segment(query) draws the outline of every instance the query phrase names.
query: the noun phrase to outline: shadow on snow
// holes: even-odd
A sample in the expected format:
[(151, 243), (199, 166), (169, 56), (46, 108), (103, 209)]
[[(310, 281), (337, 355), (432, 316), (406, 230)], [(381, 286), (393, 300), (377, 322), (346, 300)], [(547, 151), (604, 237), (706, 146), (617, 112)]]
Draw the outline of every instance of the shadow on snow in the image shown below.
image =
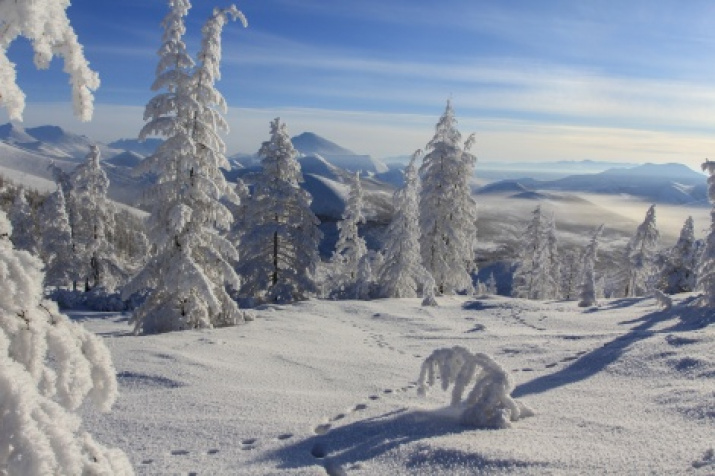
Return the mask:
[[(633, 344), (658, 334), (668, 334), (691, 331), (702, 328), (715, 321), (715, 312), (711, 309), (695, 307), (692, 302), (697, 298), (693, 297), (685, 300), (679, 305), (669, 310), (654, 312), (629, 321), (622, 321), (621, 325), (637, 324), (628, 331), (598, 348), (584, 354), (557, 372), (539, 377), (519, 385), (515, 389), (511, 395), (515, 398), (520, 398), (528, 395), (541, 393), (586, 379), (605, 369), (608, 365), (618, 360), (626, 351)], [(623, 299), (617, 301), (607, 309), (635, 304), (642, 299)], [(688, 338), (679, 338), (667, 335), (668, 342), (687, 342)], [(656, 330), (651, 328), (668, 321), (675, 321), (668, 327)], [(598, 309), (592, 309), (585, 312), (598, 313)]]
[[(405, 408), (379, 416), (369, 418), (331, 429), (325, 434), (317, 435), (281, 448), (264, 455), (261, 460), (274, 461), (279, 469), (293, 469), (320, 465), (324, 467), (328, 474), (344, 474), (345, 470), (360, 466), (361, 462), (372, 460), (410, 443), (445, 435), (455, 435), (472, 431), (510, 431), (508, 430), (475, 430), (461, 426), (454, 417), (446, 416), (440, 412), (409, 411)], [(466, 452), (448, 448), (437, 448), (425, 442), (414, 446), (408, 455), (400, 452), (400, 458), (408, 469), (431, 468), (438, 466), (445, 468), (464, 467), (478, 469), (488, 468), (492, 470), (530, 467), (544, 463), (502, 459), (492, 459), (482, 455), (475, 451)]]

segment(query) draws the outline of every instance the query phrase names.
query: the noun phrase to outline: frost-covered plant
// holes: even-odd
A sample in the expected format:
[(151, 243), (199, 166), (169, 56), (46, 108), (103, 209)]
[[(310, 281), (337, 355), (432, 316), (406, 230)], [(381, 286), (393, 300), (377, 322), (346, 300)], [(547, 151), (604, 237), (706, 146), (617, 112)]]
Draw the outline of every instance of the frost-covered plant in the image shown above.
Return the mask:
[(85, 282), (85, 292), (97, 286), (112, 291), (126, 279), (126, 274), (117, 260), (113, 237), (115, 224), (116, 206), (108, 199), (109, 180), (100, 163), (101, 155), (99, 147), (92, 145), (84, 163), (80, 164), (70, 175), (70, 191), (67, 201), (72, 231), (75, 280)]
[(422, 264), (419, 239), (420, 235), (418, 199), (419, 185), (415, 162), (422, 155), (419, 150), (414, 153), (410, 162), (405, 169), (404, 173), (405, 185), (396, 191), (393, 197), (395, 212), (387, 231), (387, 238), (383, 249), (384, 261), (377, 274), (380, 296), (399, 298), (415, 297), (428, 272)]
[(596, 298), (597, 294), (595, 272), (595, 267), (596, 263), (599, 239), (605, 225), (601, 225), (594, 233), (582, 256), (582, 274), (579, 295), (578, 307), (591, 307), (597, 304)]
[[(418, 382), (418, 394), (425, 395), (428, 388), (434, 385), (439, 375), (443, 391), (453, 386), (450, 406), (462, 408), (461, 421), (465, 425), (481, 428), (492, 428), (497, 429), (510, 428), (512, 422), (534, 415), (533, 411), (524, 404), (514, 399), (510, 395), (514, 388), (513, 378), (493, 358), (486, 354), (480, 353), (473, 354), (464, 347), (457, 347), (437, 349), (423, 362)], [(469, 385), (473, 385), (465, 399), (464, 395)]]
[(103, 447), (81, 428), (81, 418), (74, 412), (87, 399), (103, 411), (109, 411), (117, 396), (116, 374), (109, 351), (101, 339), (59, 313), (54, 303), (43, 299), (43, 276), (41, 261), (25, 251), (15, 250), (8, 238), (11, 227), (4, 213), (0, 212), (0, 281), (2, 285), (0, 302), (0, 474), (132, 474), (132, 469), (124, 453), (118, 450)]
[(709, 199), (712, 205), (711, 212), (711, 223), (709, 233), (705, 240), (705, 245), (701, 257), (698, 270), (698, 288), (705, 292), (701, 301), (704, 306), (711, 307), (715, 307), (715, 161), (706, 160), (702, 165), (702, 170), (710, 174), (707, 180), (708, 186), (708, 193)]
[(693, 291), (695, 288), (697, 273), (698, 247), (698, 243), (695, 239), (694, 232), (694, 225), (692, 217), (688, 217), (682, 227), (678, 241), (665, 255), (659, 273), (659, 279), (658, 288), (667, 293), (673, 294)]
[(560, 265), (558, 249), (558, 242), (554, 217), (546, 218), (542, 212), (541, 207), (537, 206), (532, 213), (532, 217), (522, 234), (518, 260), (513, 278), (512, 296), (536, 300), (553, 299), (560, 297)]
[(34, 51), (34, 64), (39, 69), (47, 69), (54, 56), (64, 57), (64, 71), (70, 75), (75, 115), (85, 121), (91, 119), (93, 108), (93, 98), (92, 91), (99, 87), (99, 75), (90, 69), (82, 48), (66, 14), (66, 10), (70, 5), (70, 0), (23, 0), (21, 1), (0, 1), (0, 106), (6, 107), (11, 120), (21, 120), (25, 104), (25, 96), (16, 81), (15, 64), (11, 62), (7, 56), (7, 50), (16, 37), (24, 37), (29, 40)]
[(29, 204), (22, 189), (18, 189), (9, 212), (9, 219), (12, 225), (13, 230), (11, 240), (15, 248), (28, 251), (34, 254), (38, 252), (38, 240), (35, 219), (35, 214)]
[(73, 263), (72, 242), (72, 233), (66, 209), (65, 197), (62, 190), (59, 186), (56, 191), (48, 195), (39, 209), (39, 225), (41, 237), (40, 255), (45, 264), (45, 284), (52, 286), (65, 286), (71, 282), (72, 278), (71, 268)]
[[(316, 266), (319, 261), (318, 247), (322, 234), (317, 226), (321, 223), (309, 207), (313, 197), (299, 186), (303, 179), (295, 150), (285, 125), (278, 117), (270, 124), (271, 138), (262, 144), (259, 155), (262, 159), (262, 170), (256, 181), (251, 199), (244, 197), (245, 203), (236, 208), (238, 219), (244, 223), (240, 230), (239, 249), (240, 258), (238, 271), (242, 279), (242, 294), (277, 302), (287, 302), (304, 299), (316, 290), (314, 279)], [(246, 194), (241, 186), (239, 193)]]
[(477, 158), (469, 152), (474, 142), (474, 135), (470, 135), (463, 145), (451, 102), (448, 101), (445, 111), (435, 127), (435, 135), (427, 145), (425, 154), (419, 172), (421, 179), (419, 214), (421, 233), (420, 241), (423, 264), (435, 279), (438, 294), (451, 294), (461, 291), (472, 292), (472, 281), (470, 273), (476, 271), (474, 252), (476, 237), (477, 208), (471, 192), (470, 184)]
[(363, 191), (358, 171), (351, 182), (348, 200), (342, 219), (337, 225), (339, 235), (335, 250), (331, 259), (331, 286), (333, 295), (352, 298), (356, 297), (356, 290), (359, 286), (358, 277), (361, 262), (367, 254), (367, 247), (364, 238), (359, 235), (358, 230), (359, 225), (366, 222), (362, 212), (363, 204)]
[(647, 212), (643, 222), (638, 227), (636, 233), (630, 241), (626, 249), (627, 269), (626, 268), (627, 282), (625, 292), (625, 297), (631, 297), (642, 296), (648, 293), (649, 289), (649, 281), (653, 272), (653, 268), (659, 237), (659, 232), (656, 225), (655, 205), (651, 205)]
[(164, 90), (149, 101), (145, 110), (145, 117), (148, 121), (140, 133), (141, 140), (154, 134), (167, 137), (155, 153), (141, 164), (141, 170), (155, 174), (158, 180), (151, 192), (150, 239), (156, 252), (145, 268), (122, 290), (126, 297), (149, 289), (151, 293), (131, 318), (136, 332), (155, 333), (187, 329), (235, 325), (244, 321), (245, 317), (227, 291), (239, 289), (240, 281), (232, 265), (239, 258), (235, 248), (224, 235), (231, 225), (232, 215), (224, 203), (237, 201), (236, 195), (226, 181), (220, 169), (229, 167), (220, 133), (229, 130), (223, 115), (226, 110), (226, 102), (214, 84), (218, 80), (221, 54), (220, 33), (229, 19), (240, 19), (245, 26), (245, 17), (234, 7), (215, 10), (202, 29), (203, 37), (196, 68), (182, 39), (185, 29), (183, 18), (190, 8), (189, 0), (171, 0), (170, 11), (163, 22), (164, 33), (156, 79), (151, 89)]

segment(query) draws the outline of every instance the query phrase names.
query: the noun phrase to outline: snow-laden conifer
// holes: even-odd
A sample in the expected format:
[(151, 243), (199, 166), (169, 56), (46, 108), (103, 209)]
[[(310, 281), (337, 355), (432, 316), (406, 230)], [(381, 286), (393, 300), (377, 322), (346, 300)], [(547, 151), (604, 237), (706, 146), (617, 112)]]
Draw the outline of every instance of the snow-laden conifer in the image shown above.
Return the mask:
[(711, 223), (709, 232), (706, 238), (704, 248), (700, 260), (698, 271), (698, 283), (697, 287), (704, 292), (701, 302), (704, 306), (711, 307), (715, 307), (715, 161), (706, 160), (702, 165), (702, 170), (710, 174), (707, 180), (708, 186), (708, 196), (712, 205), (711, 214)]
[(545, 233), (545, 251), (546, 271), (544, 277), (543, 294), (548, 299), (557, 299), (561, 297), (561, 259), (559, 251), (555, 216), (552, 214), (547, 221)]
[(109, 411), (117, 396), (116, 374), (109, 351), (101, 339), (59, 313), (55, 303), (43, 299), (43, 275), (40, 260), (27, 252), (14, 249), (9, 239), (11, 227), (4, 213), (0, 211), (0, 281), (2, 285), (0, 296), (0, 442), (0, 471), (4, 474), (133, 474), (127, 457), (119, 450), (106, 448), (96, 442), (81, 426), (81, 418), (74, 412), (87, 399), (103, 411)]
[(541, 281), (546, 273), (544, 269), (546, 265), (546, 242), (544, 234), (544, 225), (541, 207), (537, 206), (532, 212), (532, 217), (521, 236), (522, 238), (517, 265), (513, 275), (512, 296), (527, 299), (542, 299), (546, 298), (541, 294)]
[(45, 284), (49, 286), (67, 286), (72, 280), (71, 269), (73, 265), (72, 234), (64, 196), (62, 189), (58, 187), (56, 191), (48, 195), (40, 207), (38, 220), (41, 236), (40, 256), (45, 264)]
[(415, 162), (421, 156), (421, 151), (416, 151), (404, 172), (404, 185), (395, 192), (393, 199), (395, 210), (392, 220), (387, 230), (387, 236), (383, 251), (384, 261), (379, 270), (377, 278), (380, 296), (400, 298), (409, 297), (416, 297), (419, 289), (426, 279), (427, 270), (423, 267), (420, 250), (419, 237), (418, 179)]
[(495, 276), (493, 272), (491, 272), (485, 284), (486, 292), (487, 294), (492, 295), (497, 295), (498, 293), (497, 282)]
[(156, 252), (148, 264), (123, 291), (126, 295), (149, 288), (151, 294), (131, 318), (137, 332), (152, 333), (195, 328), (232, 325), (242, 322), (245, 318), (226, 290), (239, 288), (239, 279), (232, 267), (237, 255), (235, 248), (222, 234), (230, 228), (232, 216), (224, 202), (236, 202), (236, 196), (225, 180), (220, 167), (228, 167), (224, 144), (218, 133), (229, 130), (222, 114), (226, 109), (225, 100), (215, 87), (219, 74), (221, 51), (220, 33), (228, 19), (240, 19), (245, 26), (245, 17), (234, 7), (215, 10), (202, 29), (203, 37), (196, 68), (188, 54), (182, 38), (185, 31), (184, 18), (190, 7), (188, 0), (173, 0), (164, 22), (163, 44), (159, 50), (159, 64), (152, 90), (164, 90), (149, 101), (145, 110), (146, 124), (140, 133), (140, 138), (156, 135), (167, 137), (154, 155), (145, 160), (140, 170), (156, 174), (157, 182), (148, 196), (151, 207), (149, 238)]
[(99, 76), (89, 68), (89, 64), (84, 55), (83, 50), (66, 14), (66, 10), (70, 5), (70, 0), (28, 0), (12, 1), (0, 1), (0, 107), (5, 107), (11, 120), (21, 120), (25, 104), (25, 96), (17, 83), (15, 65), (7, 56), (7, 51), (13, 41), (19, 37), (24, 37), (28, 39), (34, 51), (34, 64), (39, 69), (47, 69), (54, 55), (64, 58), (64, 70), (70, 77), (75, 115), (85, 121), (91, 119), (93, 108), (93, 92), (99, 85)]
[(626, 251), (626, 281), (625, 296), (629, 297), (642, 296), (648, 293), (652, 284), (650, 281), (653, 273), (654, 260), (657, 249), (659, 237), (659, 232), (656, 225), (655, 205), (650, 205), (643, 222), (638, 227), (636, 233), (628, 244)]
[(99, 286), (111, 292), (127, 278), (116, 258), (113, 241), (116, 207), (108, 198), (109, 180), (100, 163), (100, 149), (93, 145), (88, 153), (86, 162), (79, 165), (70, 175), (70, 194), (68, 198), (72, 230), (75, 280), (85, 282), (85, 291)]
[(341, 221), (337, 225), (339, 235), (335, 250), (331, 259), (330, 285), (335, 295), (341, 295), (345, 297), (357, 297), (355, 293), (358, 286), (358, 275), (360, 264), (367, 254), (367, 247), (364, 238), (359, 235), (358, 226), (366, 222), (362, 212), (363, 204), (363, 191), (358, 171), (355, 175), (351, 181), (348, 199)]
[(659, 277), (658, 288), (668, 294), (672, 294), (695, 291), (697, 272), (698, 246), (694, 234), (694, 225), (692, 217), (688, 217), (685, 222), (681, 230), (679, 238), (674, 247), (667, 251), (664, 256), (663, 263), (659, 271)]
[(238, 271), (243, 281), (242, 294), (278, 302), (285, 302), (304, 299), (316, 290), (314, 279), (315, 268), (319, 260), (318, 247), (322, 234), (318, 227), (319, 221), (310, 208), (311, 196), (298, 185), (303, 181), (299, 163), (296, 159), (297, 153), (293, 146), (285, 125), (277, 117), (270, 125), (271, 139), (262, 144), (259, 154), (261, 158), (262, 170), (255, 183), (253, 194), (242, 209), (246, 215), (239, 245), (240, 261)]
[(428, 144), (419, 172), (421, 179), (420, 203), (419, 201), (421, 237), (420, 241), (423, 264), (435, 279), (438, 294), (450, 294), (460, 291), (472, 291), (471, 273), (475, 271), (474, 248), (476, 240), (476, 204), (471, 195), (470, 181), (474, 173), (476, 157), (469, 152), (474, 142), (474, 135), (470, 135), (463, 145), (451, 102), (448, 101), (445, 111), (435, 127), (435, 135)]
[[(515, 386), (511, 375), (490, 356), (482, 353), (473, 354), (462, 346), (437, 349), (423, 362), (418, 381), (418, 393), (425, 395), (428, 388), (434, 385), (438, 376), (445, 391), (452, 385), (451, 406), (462, 409), (461, 418), (462, 423), (471, 427), (499, 429), (510, 428), (513, 422), (534, 415), (533, 411), (525, 405), (510, 396)], [(464, 393), (471, 384), (472, 390), (463, 398)]]
[(597, 305), (597, 287), (595, 273), (595, 268), (597, 257), (599, 239), (604, 227), (602, 224), (594, 233), (583, 253), (582, 272), (582, 277), (580, 281), (579, 298), (578, 307), (589, 307)]
[(27, 200), (24, 192), (22, 188), (18, 189), (9, 212), (9, 217), (13, 230), (11, 239), (15, 248), (28, 251), (34, 254), (38, 252), (38, 232), (35, 218), (35, 214)]

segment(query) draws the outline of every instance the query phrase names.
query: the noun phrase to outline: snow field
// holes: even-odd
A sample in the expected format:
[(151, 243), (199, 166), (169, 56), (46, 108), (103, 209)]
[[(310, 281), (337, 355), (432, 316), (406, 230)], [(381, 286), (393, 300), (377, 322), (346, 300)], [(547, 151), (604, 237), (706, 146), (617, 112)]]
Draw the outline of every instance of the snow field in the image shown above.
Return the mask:
[[(710, 450), (715, 444), (715, 337), (707, 311), (685, 306), (681, 296), (670, 311), (659, 310), (654, 298), (603, 301), (601, 308), (578, 309), (575, 302), (535, 302), (499, 297), (443, 297), (438, 308), (421, 308), (419, 299), (389, 299), (370, 301), (309, 301), (287, 306), (259, 307), (256, 322), (232, 328), (132, 337), (124, 315), (73, 312), (72, 316), (106, 338), (118, 372), (121, 395), (111, 414), (101, 414), (88, 407), (82, 410), (85, 424), (99, 442), (125, 450), (140, 474), (546, 474), (712, 474), (715, 468)], [(512, 374), (517, 385), (513, 395), (537, 413), (506, 430), (474, 430), (458, 424), (458, 412), (447, 407), (451, 395), (435, 386), (425, 399), (417, 396), (415, 385), (422, 361), (436, 348), (458, 345), (488, 354)]]

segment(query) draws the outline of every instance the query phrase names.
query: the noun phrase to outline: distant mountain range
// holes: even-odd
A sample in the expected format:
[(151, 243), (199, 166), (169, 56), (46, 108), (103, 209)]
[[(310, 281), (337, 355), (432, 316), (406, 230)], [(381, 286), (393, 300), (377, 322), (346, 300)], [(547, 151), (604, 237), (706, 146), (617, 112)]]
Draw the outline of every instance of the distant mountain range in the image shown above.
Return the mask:
[(671, 164), (645, 164), (627, 168), (612, 168), (599, 173), (574, 175), (550, 181), (542, 181), (529, 178), (501, 181), (489, 184), (477, 190), (477, 194), (490, 194), (497, 193), (523, 197), (530, 193), (550, 191), (560, 191), (604, 194), (627, 195), (654, 203), (677, 204), (708, 205), (706, 177), (682, 164), (669, 163)]
[[(575, 174), (553, 180), (539, 180), (529, 177), (498, 181), (474, 190), (479, 194), (498, 194), (504, 197), (535, 200), (554, 198), (553, 192), (578, 192), (625, 195), (656, 203), (681, 204), (707, 204), (705, 176), (680, 164), (649, 164), (634, 166), (588, 161), (584, 162), (555, 162), (547, 164), (529, 164), (529, 168), (600, 169), (612, 164), (617, 166), (600, 172)], [(9, 123), (0, 126), (0, 170), (10, 170), (47, 179), (52, 179), (47, 167), (51, 161), (69, 171), (85, 158), (91, 144), (97, 144), (102, 152), (103, 162), (111, 181), (110, 197), (134, 206), (148, 184), (147, 180), (134, 177), (131, 170), (148, 155), (152, 154), (161, 142), (158, 138), (140, 142), (134, 139), (123, 139), (107, 144), (98, 143), (85, 136), (72, 133), (56, 126), (25, 128)], [(368, 205), (366, 213), (372, 220), (383, 221), (388, 220), (392, 210), (391, 196), (394, 189), (402, 184), (402, 167), (398, 164), (387, 165), (367, 155), (358, 154), (312, 132), (306, 132), (292, 138), (294, 145), (300, 154), (299, 158), (305, 179), (304, 187), (312, 194), (314, 211), (325, 218), (339, 219), (343, 209), (351, 176), (359, 170), (366, 192)], [(229, 180), (242, 176), (248, 181), (260, 168), (254, 156), (239, 155), (232, 158), (233, 169), (225, 173)], [(510, 168), (510, 164), (502, 164), (502, 168)], [(482, 172), (478, 165), (478, 176)]]

